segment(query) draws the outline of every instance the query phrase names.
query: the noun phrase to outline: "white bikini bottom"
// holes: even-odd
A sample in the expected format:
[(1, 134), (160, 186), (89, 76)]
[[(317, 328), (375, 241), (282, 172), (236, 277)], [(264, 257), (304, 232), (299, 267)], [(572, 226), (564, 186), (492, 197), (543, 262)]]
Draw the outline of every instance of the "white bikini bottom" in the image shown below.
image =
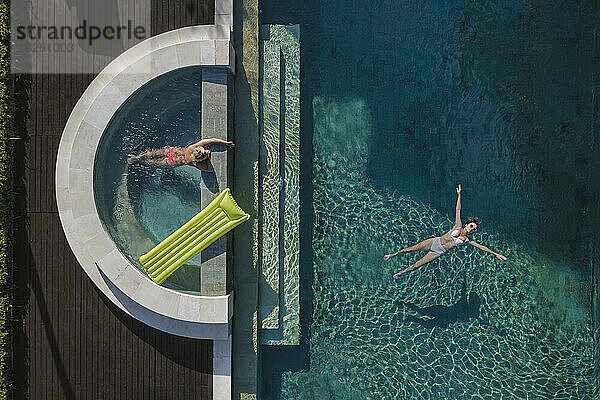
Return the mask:
[(444, 249), (441, 244), (440, 237), (434, 237), (431, 245), (430, 250), (440, 255), (446, 252), (447, 250)]

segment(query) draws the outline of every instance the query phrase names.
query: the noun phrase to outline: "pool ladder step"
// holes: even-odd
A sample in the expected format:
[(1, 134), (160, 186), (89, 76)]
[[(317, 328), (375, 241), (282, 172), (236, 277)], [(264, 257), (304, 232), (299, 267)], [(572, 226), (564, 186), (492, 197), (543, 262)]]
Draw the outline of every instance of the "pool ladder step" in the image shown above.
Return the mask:
[(261, 30), (261, 61), (260, 68), (261, 78), (260, 103), (262, 114), (260, 129), (260, 201), (261, 205), (260, 232), (260, 259), (258, 323), (261, 344), (275, 345), (298, 344), (299, 340), (299, 117), (299, 25), (262, 25)]

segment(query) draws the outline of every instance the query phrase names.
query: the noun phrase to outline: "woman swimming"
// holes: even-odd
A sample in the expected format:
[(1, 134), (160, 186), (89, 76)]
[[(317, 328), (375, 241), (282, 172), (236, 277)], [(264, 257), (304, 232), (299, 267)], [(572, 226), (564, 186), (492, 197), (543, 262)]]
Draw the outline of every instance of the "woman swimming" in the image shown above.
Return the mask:
[(478, 230), (479, 221), (477, 217), (470, 218), (462, 225), (461, 216), (461, 185), (456, 189), (458, 196), (456, 205), (455, 224), (452, 229), (441, 236), (426, 239), (415, 245), (402, 249), (395, 253), (385, 255), (383, 260), (388, 260), (392, 257), (402, 253), (407, 253), (417, 251), (429, 251), (425, 256), (412, 265), (397, 273), (393, 276), (396, 280), (402, 274), (416, 269), (424, 265), (437, 258), (447, 251), (456, 246), (468, 243), (480, 249), (495, 255), (498, 259), (506, 260), (505, 256), (495, 252), (487, 247), (469, 239), (468, 236)]
[(230, 147), (235, 147), (234, 142), (213, 138), (209, 139), (203, 139), (196, 143), (185, 147), (173, 147), (167, 146), (160, 149), (149, 150), (138, 155), (133, 156), (129, 156), (128, 161), (138, 160), (154, 166), (167, 166), (178, 167), (184, 165), (190, 165), (206, 172), (213, 172), (213, 167), (210, 160), (210, 156), (211, 152), (208, 147), (212, 145), (224, 145)]

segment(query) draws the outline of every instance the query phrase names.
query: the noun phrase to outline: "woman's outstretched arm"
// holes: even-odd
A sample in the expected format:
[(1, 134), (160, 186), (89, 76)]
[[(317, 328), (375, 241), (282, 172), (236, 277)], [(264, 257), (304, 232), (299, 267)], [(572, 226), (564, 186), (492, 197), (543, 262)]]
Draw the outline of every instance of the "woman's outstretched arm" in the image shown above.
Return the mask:
[(203, 139), (193, 145), (193, 146), (197, 146), (199, 145), (205, 147), (203, 146), (218, 145), (223, 145), (231, 147), (235, 146), (233, 142), (229, 141), (225, 141), (220, 139), (214, 138), (209, 138), (207, 139)]
[(475, 242), (476, 241), (469, 240), (469, 242), (468, 243), (480, 249), (495, 255), (498, 259), (504, 260), (508, 259), (506, 257), (498, 253), (497, 253), (485, 246)]
[(461, 214), (461, 186), (460, 183), (456, 189), (457, 194), (458, 194), (456, 206), (455, 217), (455, 227), (462, 227)]

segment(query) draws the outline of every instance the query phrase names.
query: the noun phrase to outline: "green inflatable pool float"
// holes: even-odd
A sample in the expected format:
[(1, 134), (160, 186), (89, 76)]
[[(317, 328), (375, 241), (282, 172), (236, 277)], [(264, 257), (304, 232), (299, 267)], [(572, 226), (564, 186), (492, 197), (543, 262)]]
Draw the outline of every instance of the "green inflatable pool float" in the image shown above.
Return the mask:
[(231, 195), (229, 188), (225, 188), (212, 202), (189, 221), (148, 252), (140, 257), (141, 262), (150, 277), (155, 283), (160, 284), (184, 264), (230, 230), (250, 218), (237, 204)]

